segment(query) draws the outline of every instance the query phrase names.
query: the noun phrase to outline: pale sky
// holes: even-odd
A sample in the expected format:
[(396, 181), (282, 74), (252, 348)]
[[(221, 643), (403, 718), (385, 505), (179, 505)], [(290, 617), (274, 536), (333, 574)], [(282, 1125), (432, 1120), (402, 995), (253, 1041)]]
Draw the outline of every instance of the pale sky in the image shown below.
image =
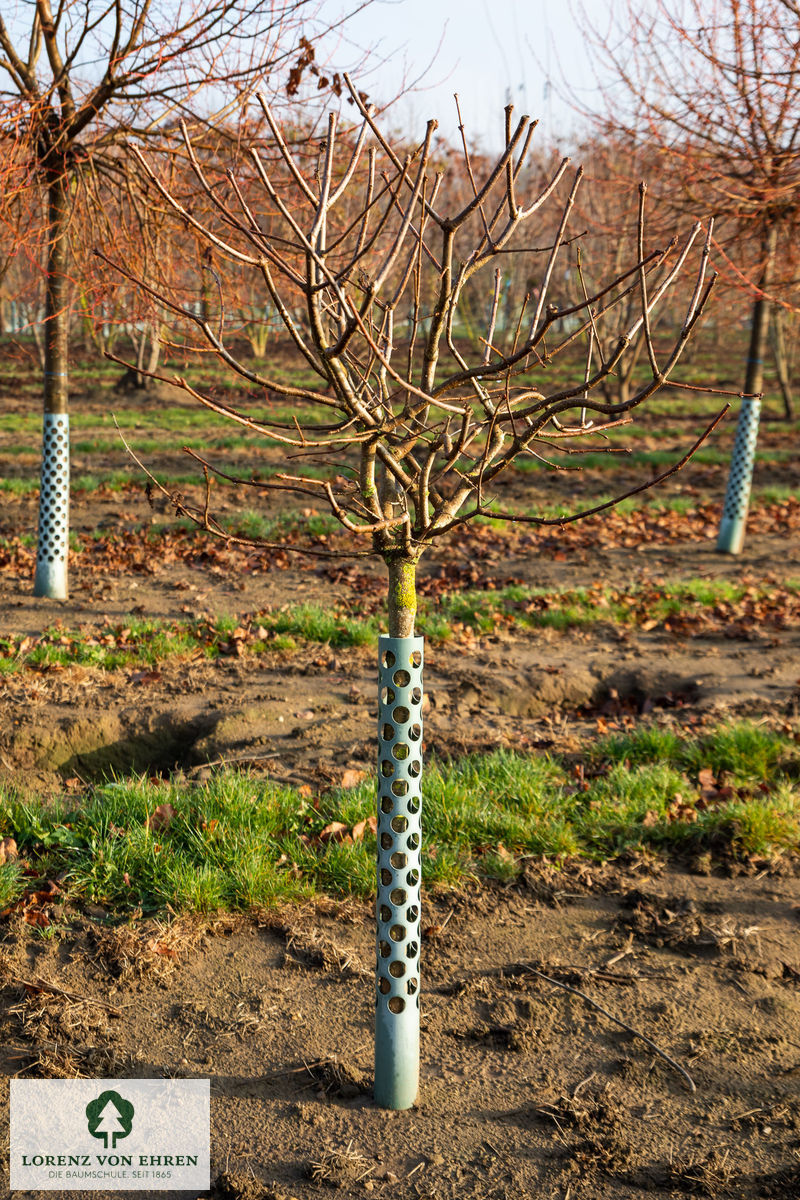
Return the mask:
[[(421, 137), (428, 116), (437, 117), (441, 131), (451, 138), (458, 136), (453, 93), (458, 92), (468, 137), (487, 143), (502, 136), (503, 108), (510, 98), (517, 113), (540, 118), (540, 131), (548, 140), (557, 141), (576, 129), (577, 119), (562, 98), (565, 75), (583, 103), (590, 107), (598, 100), (597, 84), (585, 50), (583, 30), (570, 0), (376, 0), (347, 24), (347, 36), (388, 61), (370, 77), (365, 90), (379, 103), (400, 89), (405, 75), (408, 82), (425, 73), (415, 92), (400, 99), (396, 112), (409, 133), (408, 117)], [(606, 27), (613, 0), (585, 0), (583, 7), (593, 24)]]

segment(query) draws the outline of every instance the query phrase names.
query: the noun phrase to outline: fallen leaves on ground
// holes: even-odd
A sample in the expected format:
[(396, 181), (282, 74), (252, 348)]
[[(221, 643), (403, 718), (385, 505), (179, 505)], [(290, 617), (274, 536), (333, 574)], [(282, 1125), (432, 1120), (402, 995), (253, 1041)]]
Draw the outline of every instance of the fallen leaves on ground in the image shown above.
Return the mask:
[(4, 837), (0, 842), (0, 865), (18, 859), (18, 851), (15, 839), (8, 837)]
[(0, 912), (0, 920), (14, 914), (21, 914), (26, 923), (42, 928), (46, 928), (51, 924), (54, 906), (60, 904), (62, 900), (62, 892), (58, 885), (50, 880), (43, 881), (37, 880), (38, 886), (27, 891), (15, 902)]
[(156, 808), (147, 818), (145, 823), (148, 829), (154, 831), (167, 829), (175, 818), (176, 812), (173, 806), (169, 803), (164, 803), (156, 807)]

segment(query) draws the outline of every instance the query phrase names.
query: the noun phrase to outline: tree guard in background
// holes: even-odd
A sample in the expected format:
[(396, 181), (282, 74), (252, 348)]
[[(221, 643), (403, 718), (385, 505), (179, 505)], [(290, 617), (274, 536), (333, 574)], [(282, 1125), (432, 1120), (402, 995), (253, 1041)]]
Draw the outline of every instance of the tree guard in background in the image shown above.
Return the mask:
[(45, 412), (43, 416), (43, 438), (37, 550), (34, 589), (34, 596), (55, 599), (68, 599), (68, 587), (69, 490), (70, 486), (69, 439), (69, 418), (67, 413)]
[(722, 553), (739, 554), (743, 545), (758, 435), (761, 402), (758, 397), (745, 396), (742, 400), (717, 545), (717, 549)]

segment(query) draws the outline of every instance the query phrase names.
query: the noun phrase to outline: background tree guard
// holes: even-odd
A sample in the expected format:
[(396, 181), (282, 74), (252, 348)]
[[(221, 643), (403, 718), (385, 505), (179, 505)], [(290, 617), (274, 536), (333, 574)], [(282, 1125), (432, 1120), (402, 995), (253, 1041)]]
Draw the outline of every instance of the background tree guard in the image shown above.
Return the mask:
[(377, 871), (377, 933), (375, 1087), (375, 1102), (392, 1109), (410, 1108), (417, 1097), (419, 1077), (419, 1028), (420, 880), (422, 741), (422, 697), (423, 637), (394, 638), (382, 635), (379, 640)]
[(743, 543), (750, 496), (758, 433), (761, 403), (759, 398), (744, 397), (742, 401), (739, 417), (717, 546), (718, 551), (734, 554), (740, 553)]
[(45, 413), (43, 423), (43, 444), (36, 569), (33, 595), (58, 599), (67, 599), (68, 590), (69, 476), (69, 416), (63, 413)]

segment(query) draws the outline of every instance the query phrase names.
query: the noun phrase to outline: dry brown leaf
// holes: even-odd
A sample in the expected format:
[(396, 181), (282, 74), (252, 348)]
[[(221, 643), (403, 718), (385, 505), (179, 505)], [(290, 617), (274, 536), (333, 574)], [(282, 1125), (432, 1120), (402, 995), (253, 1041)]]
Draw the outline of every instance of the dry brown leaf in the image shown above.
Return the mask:
[(162, 830), (168, 828), (176, 815), (176, 811), (170, 803), (165, 803), (160, 805), (150, 814), (145, 823), (147, 827), (152, 830)]
[(340, 841), (351, 840), (348, 827), (344, 822), (335, 821), (328, 824), (319, 834), (319, 841), (324, 843), (330, 841)]
[(16, 841), (10, 837), (5, 837), (0, 842), (0, 864), (17, 859), (18, 857), (18, 851)]
[(361, 841), (368, 829), (372, 834), (376, 834), (377, 830), (377, 819), (374, 815), (357, 823), (352, 827), (352, 838), (354, 842)]
[(340, 786), (346, 789), (351, 788), (356, 786), (366, 778), (366, 772), (362, 770), (353, 768), (344, 770)]

